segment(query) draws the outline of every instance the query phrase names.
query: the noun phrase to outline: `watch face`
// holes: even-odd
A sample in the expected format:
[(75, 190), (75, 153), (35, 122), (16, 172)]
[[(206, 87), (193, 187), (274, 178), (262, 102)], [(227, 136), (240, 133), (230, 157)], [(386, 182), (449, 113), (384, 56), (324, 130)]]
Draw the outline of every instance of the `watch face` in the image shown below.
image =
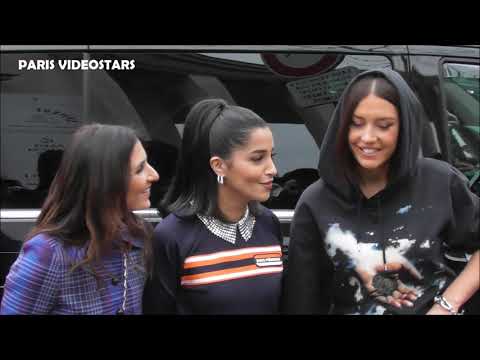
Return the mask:
[(384, 273), (379, 273), (375, 275), (372, 281), (372, 284), (379, 294), (384, 296), (388, 296), (392, 295), (395, 290), (397, 289), (398, 285), (397, 274), (393, 273), (383, 272)]

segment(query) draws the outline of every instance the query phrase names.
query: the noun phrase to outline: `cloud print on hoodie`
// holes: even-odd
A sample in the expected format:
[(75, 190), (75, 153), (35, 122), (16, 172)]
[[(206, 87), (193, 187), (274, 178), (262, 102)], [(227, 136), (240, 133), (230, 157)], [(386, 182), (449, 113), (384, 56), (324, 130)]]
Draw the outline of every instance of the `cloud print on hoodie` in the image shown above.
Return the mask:
[(379, 69), (364, 72), (356, 76), (347, 86), (347, 90), (358, 80), (369, 74), (385, 77), (399, 92), (400, 133), (396, 149), (390, 161), (388, 183), (384, 189), (367, 200), (354, 180), (349, 180), (337, 166), (335, 147), (346, 90), (342, 95), (332, 117), (320, 150), (318, 170), (320, 178), (303, 192), (297, 204), (291, 228), (288, 258), (288, 271), (284, 282), (283, 303), (284, 311), (290, 313), (382, 314), (396, 312), (370, 295), (365, 278), (371, 278), (384, 263), (383, 250), (387, 264), (393, 263), (400, 266), (399, 278), (405, 286), (415, 289), (420, 297), (412, 309), (403, 309), (398, 312), (413, 313), (423, 306), (423, 311), (436, 294), (444, 289), (455, 276), (446, 266), (445, 251), (472, 253), (480, 247), (479, 234), (479, 198), (469, 190), (467, 179), (456, 169), (448, 163), (423, 156), (420, 150), (422, 131), (426, 123), (426, 116), (422, 106), (413, 92), (399, 73), (389, 69)]

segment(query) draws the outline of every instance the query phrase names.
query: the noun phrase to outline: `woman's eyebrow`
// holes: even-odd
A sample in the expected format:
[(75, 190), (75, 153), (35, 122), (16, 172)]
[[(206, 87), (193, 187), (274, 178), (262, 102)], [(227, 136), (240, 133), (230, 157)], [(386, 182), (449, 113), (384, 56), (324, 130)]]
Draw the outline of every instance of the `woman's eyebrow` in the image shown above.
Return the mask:
[(258, 150), (254, 150), (250, 152), (251, 154), (258, 153), (260, 154), (268, 152), (268, 150), (262, 149), (256, 149)]
[[(381, 117), (379, 118), (375, 118), (374, 121), (393, 120), (394, 122), (395, 118), (391, 117)], [(365, 120), (365, 118), (361, 116), (354, 113), (353, 116), (353, 117), (357, 118), (361, 120)]]
[(377, 121), (393, 121), (396, 119), (392, 117), (382, 117), (384, 118), (379, 118), (375, 120)]
[(353, 117), (358, 118), (362, 120), (364, 120), (364, 117), (358, 115), (354, 113), (353, 116)]

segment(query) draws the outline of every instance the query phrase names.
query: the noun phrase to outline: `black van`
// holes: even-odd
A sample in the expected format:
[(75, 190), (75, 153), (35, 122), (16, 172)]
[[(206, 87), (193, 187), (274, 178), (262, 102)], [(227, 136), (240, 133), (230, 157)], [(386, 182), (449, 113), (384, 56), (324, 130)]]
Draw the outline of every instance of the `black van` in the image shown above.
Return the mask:
[[(0, 189), (0, 297), (6, 273), (16, 257), (26, 234), (35, 221), (70, 134), (85, 121), (128, 125), (138, 130), (152, 164), (162, 177), (152, 190), (152, 204), (156, 205), (165, 192), (173, 173), (181, 139), (185, 116), (193, 104), (204, 98), (220, 97), (231, 103), (253, 109), (269, 123), (274, 134), (278, 174), (270, 199), (264, 204), (273, 209), (281, 221), (287, 250), (289, 227), (296, 202), (304, 189), (318, 178), (317, 165), (320, 145), (339, 96), (350, 79), (359, 72), (378, 67), (391, 68), (399, 72), (412, 87), (425, 107), (427, 120), (422, 143), (423, 155), (448, 161), (461, 170), (469, 179), (473, 191), (480, 195), (480, 157), (479, 88), (480, 46), (373, 45), (243, 46), (123, 46), (77, 45), (27, 46), (2, 45), (0, 49), (1, 168)], [(153, 208), (138, 213), (153, 223), (161, 221), (162, 209)], [(466, 260), (466, 254), (448, 254), (450, 260), (460, 270)]]

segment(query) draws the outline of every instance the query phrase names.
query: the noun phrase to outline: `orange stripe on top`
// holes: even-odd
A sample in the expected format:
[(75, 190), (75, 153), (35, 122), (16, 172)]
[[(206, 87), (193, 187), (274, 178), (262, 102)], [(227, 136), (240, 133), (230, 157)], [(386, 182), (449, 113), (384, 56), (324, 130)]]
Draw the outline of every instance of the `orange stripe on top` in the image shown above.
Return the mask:
[(281, 258), (281, 250), (280, 252), (262, 253), (249, 253), (240, 255), (236, 255), (220, 257), (215, 259), (200, 261), (192, 262), (184, 264), (183, 268), (186, 269), (194, 268), (204, 266), (216, 264), (229, 262), (247, 259), (254, 258), (260, 258), (277, 257)]
[(182, 276), (182, 281), (188, 280), (192, 280), (206, 278), (214, 276), (229, 274), (230, 274), (247, 271), (250, 270), (255, 270), (259, 268), (255, 265), (249, 265), (245, 266), (233, 268), (215, 271), (207, 272), (199, 274), (190, 275)]
[(205, 278), (189, 280), (182, 279), (181, 284), (183, 286), (192, 286), (214, 284), (222, 282), (260, 276), (263, 275), (278, 273), (283, 271), (283, 266), (271, 266), (269, 267), (252, 269), (250, 270), (234, 272), (234, 273), (211, 276)]

